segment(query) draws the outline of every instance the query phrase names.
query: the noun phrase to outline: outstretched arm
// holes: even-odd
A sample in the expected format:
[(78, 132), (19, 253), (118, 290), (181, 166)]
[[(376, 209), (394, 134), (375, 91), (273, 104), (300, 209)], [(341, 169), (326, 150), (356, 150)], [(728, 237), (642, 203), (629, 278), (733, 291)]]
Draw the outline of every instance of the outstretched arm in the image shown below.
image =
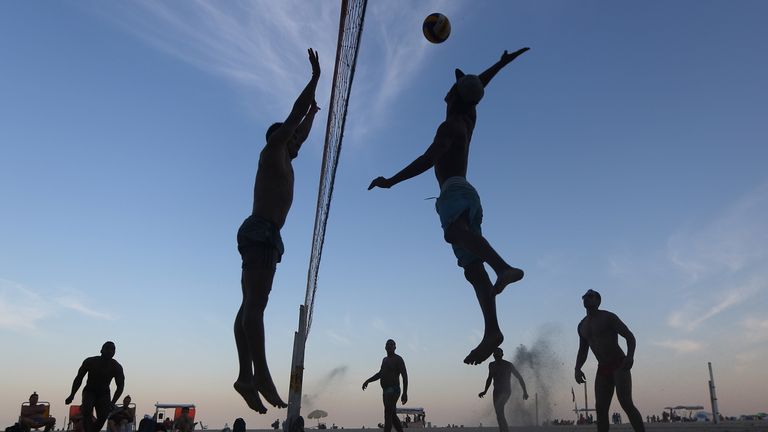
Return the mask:
[(299, 125), (296, 130), (296, 134), (298, 141), (299, 148), (307, 138), (309, 134), (316, 114), (320, 109), (317, 105), (315, 101), (313, 101), (310, 106), (309, 110)]
[(585, 376), (582, 370), (583, 365), (586, 361), (589, 347), (588, 342), (579, 331), (580, 344), (577, 356), (575, 370), (575, 378), (576, 382), (580, 384), (586, 382)]
[(73, 401), (75, 394), (78, 390), (82, 384), (82, 381), (85, 376), (87, 371), (85, 360), (79, 369), (77, 374), (73, 382), (73, 383), (70, 395), (65, 399), (65, 404), (69, 405)]
[(522, 388), (523, 392), (523, 399), (526, 400), (528, 399), (529, 395), (528, 395), (525, 383), (522, 377), (519, 372), (518, 372), (514, 366), (512, 366), (511, 373), (516, 377), (520, 384)]
[(381, 376), (381, 372), (379, 372), (377, 373), (365, 381), (362, 386), (362, 390), (364, 390), (366, 389), (368, 384), (375, 381), (379, 380)]
[(615, 315), (614, 327), (618, 334), (625, 338), (627, 345), (627, 354), (622, 366), (624, 369), (629, 370), (633, 367), (633, 359), (636, 346), (636, 340), (633, 334), (623, 322)]
[(493, 380), (493, 375), (492, 364), (493, 363), (489, 364), (489, 373), (486, 381), (484, 390), (480, 393), (477, 395), (481, 398), (483, 398), (487, 392)]
[(273, 133), (268, 142), (277, 142), (282, 143), (286, 142), (289, 137), (296, 132), (302, 120), (307, 115), (309, 110), (315, 99), (315, 91), (320, 75), (320, 70), (318, 54), (310, 48), (308, 50), (309, 58), (312, 68), (312, 76), (310, 80), (294, 103), (292, 111), (279, 129)]
[(510, 54), (505, 50), (501, 57), (501, 59), (493, 65), (479, 75), (479, 77), (485, 88), (494, 76), (505, 66), (519, 56), (531, 48), (526, 47), (518, 50)]
[(391, 178), (378, 177), (372, 181), (368, 188), (369, 191), (375, 187), (385, 188), (389, 188), (401, 182), (419, 175), (432, 168), (444, 153), (450, 148), (451, 140), (451, 135), (445, 121), (438, 129), (434, 140), (425, 153), (419, 157)]

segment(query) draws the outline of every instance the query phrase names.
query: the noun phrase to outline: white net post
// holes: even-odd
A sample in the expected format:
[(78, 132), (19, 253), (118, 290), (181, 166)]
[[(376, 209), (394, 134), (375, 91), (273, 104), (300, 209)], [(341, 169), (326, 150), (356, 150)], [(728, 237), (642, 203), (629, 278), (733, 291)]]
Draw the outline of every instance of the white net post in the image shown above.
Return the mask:
[(313, 311), (318, 275), (339, 155), (341, 147), (346, 119), (348, 103), (361, 39), (367, 0), (342, 0), (341, 5), (339, 29), (331, 97), (328, 107), (328, 114), (315, 220), (304, 305), (300, 307), (299, 327), (295, 334), (291, 371), (287, 417), (285, 427), (285, 431), (296, 432), (301, 425), (298, 421), (300, 415), (303, 378), (305, 345), (312, 323)]

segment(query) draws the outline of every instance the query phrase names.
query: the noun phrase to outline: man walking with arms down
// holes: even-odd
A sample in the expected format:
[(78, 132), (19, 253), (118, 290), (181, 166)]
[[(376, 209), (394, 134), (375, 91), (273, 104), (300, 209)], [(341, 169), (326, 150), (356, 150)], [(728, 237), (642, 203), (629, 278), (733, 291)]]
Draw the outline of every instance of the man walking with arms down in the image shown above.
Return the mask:
[[(641, 415), (631, 399), (632, 383), (630, 370), (633, 365), (633, 358), (636, 345), (635, 337), (623, 322), (614, 313), (598, 309), (602, 299), (599, 293), (590, 289), (582, 296), (583, 304), (586, 309), (586, 316), (579, 324), (577, 328), (580, 340), (575, 369), (575, 381), (581, 385), (586, 379), (582, 369), (590, 348), (597, 359), (598, 365), (594, 387), (598, 432), (607, 432), (609, 428), (609, 411), (612, 398), (615, 390), (620, 404), (627, 415), (635, 432), (645, 432)], [(625, 339), (627, 344), (627, 353), (625, 354), (617, 342), (619, 334)]]
[(527, 400), (529, 396), (523, 379), (512, 363), (503, 359), (503, 351), (499, 346), (493, 352), (494, 361), (489, 364), (489, 373), (484, 390), (478, 396), (483, 398), (492, 382), (494, 386), (493, 393), (493, 401), (500, 432), (508, 432), (508, 425), (504, 411), (505, 406), (511, 394), (511, 376), (514, 375), (522, 387), (523, 393), (523, 399)]
[[(106, 341), (101, 348), (101, 355), (87, 358), (83, 362), (73, 382), (71, 393), (64, 402), (68, 405), (73, 401), (75, 394), (79, 389), (86, 374), (88, 378), (82, 393), (81, 411), (83, 428), (84, 432), (99, 432), (106, 421), (109, 414), (115, 406), (123, 392), (124, 386), (124, 375), (122, 366), (113, 358), (116, 351), (115, 344), (111, 341)], [(114, 378), (116, 385), (115, 394), (110, 398), (110, 383)], [(93, 411), (95, 407), (97, 418), (93, 420)]]
[[(522, 279), (523, 271), (510, 265), (496, 252), (482, 235), (481, 228), (483, 213), (478, 193), (466, 179), (470, 144), (476, 121), (476, 106), (483, 97), (485, 87), (500, 70), (528, 49), (523, 48), (511, 54), (504, 50), (500, 60), (478, 76), (465, 74), (459, 69), (455, 70), (456, 81), (444, 98), (447, 105), (446, 119), (438, 128), (433, 142), (423, 154), (391, 178), (379, 177), (370, 182), (369, 190), (376, 187), (389, 188), (401, 182), (421, 174), (434, 167), (434, 171), (441, 190), (436, 206), (444, 233), (444, 239), (451, 244), (459, 266), (463, 268), (465, 277), (473, 286), (484, 318), (484, 335), (480, 344), (469, 353), (463, 361), (468, 364), (479, 364), (486, 360), (503, 341), (503, 335), (498, 324), (495, 297), (509, 284)], [(496, 272), (496, 283), (492, 283), (484, 267), (485, 262)]]
[(390, 339), (385, 343), (385, 348), (387, 355), (382, 361), (380, 371), (365, 381), (361, 386), (364, 391), (369, 383), (379, 380), (382, 388), (383, 394), (384, 414), (385, 418), (384, 425), (384, 432), (390, 432), (393, 425), (398, 432), (403, 432), (402, 426), (396, 414), (396, 403), (401, 394), (400, 381), (400, 376), (402, 375), (403, 384), (402, 389), (402, 396), (401, 400), (403, 404), (407, 403), (408, 377), (404, 361), (401, 356), (395, 354), (396, 346), (394, 340)]
[(237, 233), (238, 249), (242, 258), (241, 288), (243, 298), (234, 323), (234, 332), (239, 364), (239, 375), (233, 386), (251, 409), (263, 414), (267, 411), (259, 394), (275, 407), (282, 408), (287, 406), (277, 392), (266, 361), (263, 317), (272, 285), (277, 263), (281, 261), (284, 248), (280, 233), (292, 204), (294, 187), (294, 175), (292, 163), (309, 134), (318, 107), (315, 102), (315, 91), (320, 75), (320, 67), (317, 53), (309, 48), (308, 53), (313, 75), (295, 102), (291, 112), (284, 122), (271, 125), (266, 132), (266, 144), (260, 154), (254, 189), (252, 214), (244, 221)]

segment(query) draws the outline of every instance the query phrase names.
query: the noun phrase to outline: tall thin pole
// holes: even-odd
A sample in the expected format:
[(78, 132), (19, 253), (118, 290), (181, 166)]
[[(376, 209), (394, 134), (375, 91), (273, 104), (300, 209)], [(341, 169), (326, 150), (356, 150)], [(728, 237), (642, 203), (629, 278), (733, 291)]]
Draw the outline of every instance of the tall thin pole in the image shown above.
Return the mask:
[(711, 362), (708, 362), (709, 376), (710, 374), (709, 386), (710, 396), (714, 423), (717, 424), (719, 423), (719, 414), (716, 394), (712, 368)]
[(536, 422), (536, 426), (539, 426), (539, 414), (538, 397), (538, 393), (535, 393), (535, 404)]
[(286, 423), (285, 426), (285, 432), (299, 432), (303, 426), (296, 423), (300, 415), (302, 385), (303, 381), (304, 359), (306, 339), (307, 309), (305, 305), (300, 305), (298, 330), (295, 332), (289, 388), (289, 398)]

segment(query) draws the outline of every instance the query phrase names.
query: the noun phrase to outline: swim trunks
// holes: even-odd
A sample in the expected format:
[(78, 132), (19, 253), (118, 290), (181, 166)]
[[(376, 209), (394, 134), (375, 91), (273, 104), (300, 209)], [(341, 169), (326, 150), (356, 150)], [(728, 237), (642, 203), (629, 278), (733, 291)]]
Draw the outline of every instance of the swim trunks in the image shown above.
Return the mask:
[[(483, 214), (480, 199), (476, 189), (463, 177), (455, 176), (447, 179), (441, 186), (441, 192), (436, 204), (436, 210), (439, 215), (442, 227), (444, 231), (463, 214), (467, 212), (470, 231), (482, 235), (481, 228)], [(452, 244), (454, 253), (458, 260), (458, 266), (463, 267), (481, 259), (468, 250)]]
[(255, 215), (251, 215), (243, 222), (238, 231), (237, 236), (238, 251), (240, 252), (242, 259), (242, 268), (258, 268), (275, 270), (277, 262), (279, 263), (284, 252), (284, 247), (279, 229), (273, 222)]
[(400, 387), (398, 386), (390, 386), (382, 389), (383, 391), (383, 395), (394, 394), (399, 395), (401, 391)]
[(625, 357), (626, 356), (622, 356), (614, 361), (606, 363), (598, 363), (597, 374), (602, 375), (608, 377), (613, 377), (614, 373), (622, 367)]

